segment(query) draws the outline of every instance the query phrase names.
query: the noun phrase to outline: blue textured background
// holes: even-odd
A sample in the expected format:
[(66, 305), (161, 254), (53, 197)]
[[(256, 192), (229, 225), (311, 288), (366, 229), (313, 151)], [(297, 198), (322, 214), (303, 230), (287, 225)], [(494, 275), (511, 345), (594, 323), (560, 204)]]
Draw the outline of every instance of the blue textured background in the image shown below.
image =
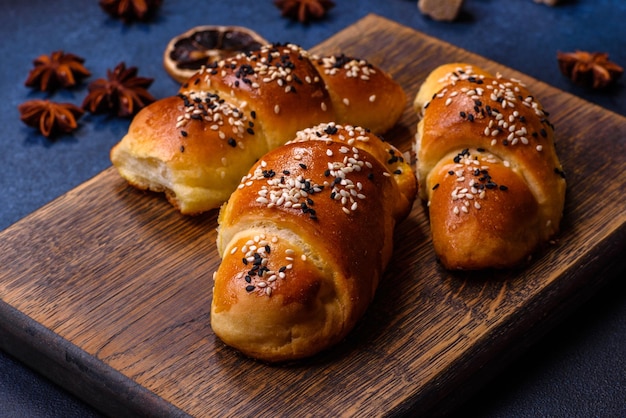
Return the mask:
[[(108, 151), (126, 131), (129, 120), (85, 114), (74, 134), (50, 142), (19, 121), (18, 104), (32, 98), (48, 98), (81, 104), (89, 81), (104, 76), (107, 69), (122, 61), (139, 68), (140, 75), (156, 79), (149, 91), (158, 98), (170, 95), (178, 88), (162, 68), (162, 52), (169, 39), (194, 26), (208, 24), (243, 25), (255, 30), (270, 41), (295, 42), (308, 49), (371, 12), (375, 13), (499, 62), (622, 115), (626, 115), (626, 77), (609, 91), (597, 92), (574, 86), (558, 71), (556, 52), (576, 49), (608, 52), (613, 61), (626, 66), (626, 0), (589, 0), (567, 1), (553, 8), (526, 0), (465, 0), (460, 18), (454, 23), (435, 22), (419, 13), (416, 0), (339, 0), (326, 19), (306, 26), (282, 18), (270, 0), (222, 1), (182, 1), (166, 0), (152, 22), (127, 25), (109, 17), (100, 9), (96, 0), (33, 0), (22, 2), (0, 0), (0, 90), (3, 96), (0, 115), (0, 231), (110, 166)], [(614, 281), (474, 396), (458, 415), (494, 417), (580, 416), (587, 417), (626, 417), (626, 300), (623, 281)], [(97, 415), (89, 407), (0, 351), (0, 417), (87, 417)], [(92, 76), (77, 88), (58, 91), (52, 96), (26, 88), (24, 82), (35, 57), (61, 49), (83, 56)]]

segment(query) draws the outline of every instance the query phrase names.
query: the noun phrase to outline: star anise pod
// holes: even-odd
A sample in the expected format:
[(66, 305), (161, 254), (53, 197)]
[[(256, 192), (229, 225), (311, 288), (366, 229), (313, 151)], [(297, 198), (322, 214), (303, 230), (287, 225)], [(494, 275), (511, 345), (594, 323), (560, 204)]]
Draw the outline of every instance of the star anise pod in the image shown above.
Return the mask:
[(70, 87), (76, 85), (79, 80), (89, 76), (90, 72), (83, 66), (84, 59), (76, 55), (60, 51), (56, 51), (48, 55), (41, 55), (33, 61), (35, 67), (31, 70), (25, 83), (29, 87), (37, 87), (42, 91), (52, 90), (60, 86), (65, 87)]
[(616, 81), (623, 74), (623, 68), (615, 63), (610, 61), (608, 53), (577, 51), (568, 53), (558, 52), (557, 56), (559, 67), (562, 73), (569, 78), (576, 84), (597, 89), (606, 87)]
[(103, 10), (112, 16), (118, 18), (127, 23), (136, 20), (147, 20), (162, 3), (162, 0), (100, 0), (99, 4)]
[(49, 137), (58, 133), (68, 133), (76, 129), (78, 125), (77, 120), (85, 112), (79, 107), (70, 103), (58, 103), (47, 100), (34, 99), (23, 103), (18, 106), (20, 114), (20, 119), (27, 125), (37, 128), (44, 136)]
[(121, 62), (116, 66), (114, 70), (107, 70), (107, 78), (100, 78), (90, 83), (88, 87), (89, 92), (82, 105), (83, 109), (87, 110), (92, 113), (111, 113), (121, 117), (133, 116), (142, 108), (156, 100), (146, 89), (153, 83), (153, 78), (137, 77), (137, 67), (126, 67), (125, 63)]
[(281, 9), (282, 16), (297, 20), (303, 23), (307, 23), (311, 20), (316, 19), (321, 19), (326, 13), (329, 10), (335, 6), (334, 2), (330, 0), (275, 0), (274, 5)]

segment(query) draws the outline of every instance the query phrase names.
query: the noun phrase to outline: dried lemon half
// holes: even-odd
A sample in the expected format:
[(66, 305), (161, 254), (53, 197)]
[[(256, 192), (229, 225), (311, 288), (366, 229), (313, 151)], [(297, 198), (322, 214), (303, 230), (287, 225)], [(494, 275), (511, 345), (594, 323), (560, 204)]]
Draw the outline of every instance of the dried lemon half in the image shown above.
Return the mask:
[(172, 77), (179, 82), (183, 83), (203, 66), (215, 61), (243, 52), (253, 51), (268, 43), (265, 39), (255, 32), (247, 28), (238, 26), (226, 26), (207, 25), (195, 27), (171, 39), (165, 50), (163, 59), (165, 68)]

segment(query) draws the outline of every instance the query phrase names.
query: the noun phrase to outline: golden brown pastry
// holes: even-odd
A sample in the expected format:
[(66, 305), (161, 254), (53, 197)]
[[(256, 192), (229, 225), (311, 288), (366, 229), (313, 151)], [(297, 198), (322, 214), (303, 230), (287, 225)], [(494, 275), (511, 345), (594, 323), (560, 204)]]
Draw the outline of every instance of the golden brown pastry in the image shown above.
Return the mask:
[(387, 74), (365, 61), (344, 57), (316, 57), (294, 44), (268, 45), (255, 52), (244, 53), (216, 62), (193, 75), (180, 89), (178, 96), (163, 99), (142, 110), (132, 122), (128, 134), (111, 150), (111, 160), (122, 176), (134, 187), (165, 193), (172, 204), (184, 214), (195, 214), (219, 207), (235, 188), (255, 160), (268, 151), (285, 143), (299, 130), (328, 121), (367, 127), (376, 133), (382, 133), (394, 125), (401, 115), (406, 103), (406, 97), (401, 87)]
[[(483, 70), (466, 64), (456, 63), (435, 70), (418, 92), (415, 103), (416, 111), (423, 110), (423, 116), (418, 125), (415, 146), (421, 198), (428, 203), (433, 244), (436, 253), (444, 266), (450, 269), (476, 269), (513, 267), (526, 260), (539, 245), (547, 241), (557, 233), (563, 212), (566, 185), (563, 170), (556, 153), (554, 143), (554, 130), (542, 105), (520, 81), (490, 76)], [(424, 97), (432, 98), (424, 104)]]
[(416, 195), (416, 178), (409, 164), (395, 148), (364, 129), (330, 123), (300, 131), (294, 140), (266, 154), (252, 168), (220, 211), (217, 245), (222, 262), (214, 276), (211, 324), (215, 334), (227, 344), (254, 358), (272, 362), (292, 360), (310, 356), (335, 344), (347, 335), (368, 307), (392, 252), (394, 226), (408, 215)]

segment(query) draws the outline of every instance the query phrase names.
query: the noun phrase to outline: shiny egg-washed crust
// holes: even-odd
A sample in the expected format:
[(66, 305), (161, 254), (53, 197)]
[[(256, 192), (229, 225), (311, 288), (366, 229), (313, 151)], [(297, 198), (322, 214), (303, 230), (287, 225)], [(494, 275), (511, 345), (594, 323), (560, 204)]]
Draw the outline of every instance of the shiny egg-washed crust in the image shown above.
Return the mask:
[(399, 84), (383, 71), (365, 61), (342, 56), (318, 57), (293, 44), (263, 46), (259, 51), (241, 54), (214, 63), (200, 70), (182, 85), (176, 98), (162, 99), (143, 109), (132, 122), (129, 131), (111, 151), (111, 160), (123, 178), (136, 187), (165, 193), (172, 204), (184, 214), (196, 214), (217, 208), (224, 202), (253, 163), (265, 153), (292, 139), (298, 130), (332, 121), (339, 123), (364, 126), (378, 134), (385, 132), (399, 120), (406, 103), (406, 96)]
[(268, 153), (252, 168), (220, 212), (217, 245), (222, 261), (214, 277), (211, 323), (214, 332), (221, 340), (248, 356), (268, 362), (288, 361), (311, 356), (337, 343), (347, 335), (364, 313), (372, 299), (392, 252), (394, 226), (408, 215), (416, 195), (416, 177), (410, 166), (393, 147), (364, 130), (332, 124), (324, 124), (298, 133), (297, 139)]
[[(486, 75), (484, 70), (464, 64), (454, 64), (454, 68), (435, 69), (416, 97), (416, 111), (423, 109), (423, 116), (418, 125), (415, 146), (421, 198), (428, 204), (434, 249), (443, 265), (450, 269), (513, 268), (526, 260), (539, 245), (551, 239), (558, 231), (563, 212), (566, 186), (563, 169), (556, 154), (554, 132), (547, 113), (538, 101), (520, 81)], [(431, 98), (421, 106), (424, 97)]]

